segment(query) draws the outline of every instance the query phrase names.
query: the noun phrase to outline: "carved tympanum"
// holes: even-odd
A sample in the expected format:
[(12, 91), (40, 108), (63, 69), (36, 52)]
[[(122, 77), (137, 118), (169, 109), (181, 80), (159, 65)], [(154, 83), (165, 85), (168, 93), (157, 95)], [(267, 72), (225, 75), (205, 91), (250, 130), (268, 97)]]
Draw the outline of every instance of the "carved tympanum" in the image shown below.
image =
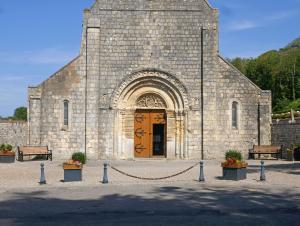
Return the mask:
[(149, 108), (160, 109), (165, 108), (167, 107), (165, 102), (159, 95), (153, 94), (145, 94), (138, 98), (137, 103), (136, 101), (136, 106), (140, 108)]

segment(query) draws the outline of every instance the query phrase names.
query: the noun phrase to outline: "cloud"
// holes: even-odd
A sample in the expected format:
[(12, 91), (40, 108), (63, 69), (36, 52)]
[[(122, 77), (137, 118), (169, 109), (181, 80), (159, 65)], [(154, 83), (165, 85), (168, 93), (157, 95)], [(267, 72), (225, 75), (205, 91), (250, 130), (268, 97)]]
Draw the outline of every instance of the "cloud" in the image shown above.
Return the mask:
[(268, 26), (272, 23), (279, 21), (298, 15), (300, 11), (293, 10), (295, 11), (281, 11), (275, 12), (269, 16), (258, 17), (257, 16), (255, 20), (246, 20), (248, 19), (240, 20), (234, 17), (234, 21), (227, 24), (225, 28), (229, 31), (236, 31), (247, 30), (256, 28), (260, 27), (264, 27)]
[(259, 26), (259, 24), (257, 24), (253, 21), (247, 20), (243, 20), (239, 21), (235, 21), (229, 24), (228, 26), (228, 30), (233, 31), (237, 31), (250, 29), (255, 28)]
[(68, 51), (58, 48), (47, 48), (49, 49), (44, 49), (36, 51), (29, 51), (18, 53), (0, 53), (0, 63), (22, 64), (39, 64), (37, 65), (46, 64), (63, 64), (67, 62), (75, 57), (75, 51), (73, 52)]
[(24, 76), (18, 76), (4, 75), (0, 75), (0, 82), (11, 82), (24, 81), (26, 77)]

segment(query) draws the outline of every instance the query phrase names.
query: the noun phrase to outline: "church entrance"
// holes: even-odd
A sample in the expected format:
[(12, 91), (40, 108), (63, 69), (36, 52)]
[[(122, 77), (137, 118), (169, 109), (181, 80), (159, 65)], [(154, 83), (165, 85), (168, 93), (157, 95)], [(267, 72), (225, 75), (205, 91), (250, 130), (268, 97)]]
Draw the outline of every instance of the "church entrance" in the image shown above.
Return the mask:
[(134, 123), (134, 149), (135, 157), (138, 158), (164, 157), (166, 157), (166, 129), (167, 123), (166, 114), (165, 110), (138, 110), (135, 112)]

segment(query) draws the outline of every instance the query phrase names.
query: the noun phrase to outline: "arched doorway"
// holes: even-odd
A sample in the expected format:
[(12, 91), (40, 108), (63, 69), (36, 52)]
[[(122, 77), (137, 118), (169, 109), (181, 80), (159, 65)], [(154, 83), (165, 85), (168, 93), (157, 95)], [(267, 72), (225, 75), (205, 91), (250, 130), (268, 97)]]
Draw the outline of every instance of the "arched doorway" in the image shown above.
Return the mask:
[(135, 113), (134, 120), (134, 154), (135, 158), (140, 158), (163, 157), (167, 157), (166, 148), (167, 142), (166, 144), (167, 130), (167, 116), (165, 110), (161, 110), (155, 109), (151, 110), (141, 109), (137, 109)]
[(178, 79), (171, 75), (166, 73), (155, 71), (141, 71), (128, 76), (120, 85), (118, 89), (114, 91), (111, 108), (115, 110), (114, 154), (116, 158), (126, 159), (137, 158), (165, 157), (169, 159), (179, 159), (188, 158), (187, 141), (187, 137), (188, 101), (188, 97), (186, 89)]

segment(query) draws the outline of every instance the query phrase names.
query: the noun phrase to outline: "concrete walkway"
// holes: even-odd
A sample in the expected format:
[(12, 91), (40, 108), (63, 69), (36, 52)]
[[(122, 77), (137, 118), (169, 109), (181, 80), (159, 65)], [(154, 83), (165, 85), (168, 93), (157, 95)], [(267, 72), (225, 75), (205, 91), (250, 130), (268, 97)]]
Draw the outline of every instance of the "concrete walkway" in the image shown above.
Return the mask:
[[(147, 181), (132, 179), (122, 175), (109, 169), (109, 185), (103, 185), (99, 182), (102, 177), (102, 162), (89, 162), (84, 168), (84, 181), (75, 183), (64, 183), (60, 182), (63, 178), (62, 162), (45, 162), (47, 185), (43, 186), (38, 185), (39, 177), (39, 162), (29, 162), (10, 164), (0, 164), (0, 225), (156, 225), (273, 225), (300, 225), (300, 163), (291, 163), (283, 161), (266, 161), (266, 172), (267, 182), (259, 182), (259, 161), (249, 161), (248, 174), (247, 180), (237, 182), (220, 180), (221, 170), (220, 163), (216, 161), (205, 161), (205, 171), (206, 183), (197, 182), (199, 175), (199, 166), (189, 172), (178, 177), (162, 181)], [(142, 160), (140, 161), (113, 161), (109, 163), (120, 169), (136, 175), (150, 177), (165, 176), (183, 170), (196, 163), (195, 161), (172, 161), (162, 160), (158, 161)]]

